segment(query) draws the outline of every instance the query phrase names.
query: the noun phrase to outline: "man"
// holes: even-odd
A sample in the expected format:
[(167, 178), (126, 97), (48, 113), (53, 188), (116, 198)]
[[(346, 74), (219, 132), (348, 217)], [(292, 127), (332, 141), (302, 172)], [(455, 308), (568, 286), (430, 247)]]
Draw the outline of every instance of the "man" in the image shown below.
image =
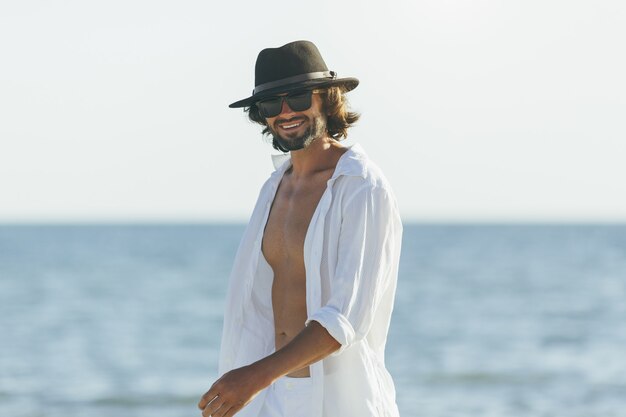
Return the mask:
[(265, 126), (264, 132), (272, 135), (274, 148), (290, 153), (264, 185), (237, 253), (228, 292), (219, 365), (220, 377), (202, 397), (198, 405), (205, 417), (253, 416), (258, 417), (336, 417), (398, 416), (393, 382), (384, 365), (384, 351), (396, 287), (402, 228), (394, 196), (382, 173), (367, 157), (360, 146), (344, 147), (339, 142), (360, 115), (348, 111), (344, 94), (359, 85), (356, 78), (339, 78), (328, 69), (315, 45), (306, 41), (296, 41), (278, 48), (263, 49), (257, 57), (253, 95), (229, 106), (245, 107), (250, 119)]

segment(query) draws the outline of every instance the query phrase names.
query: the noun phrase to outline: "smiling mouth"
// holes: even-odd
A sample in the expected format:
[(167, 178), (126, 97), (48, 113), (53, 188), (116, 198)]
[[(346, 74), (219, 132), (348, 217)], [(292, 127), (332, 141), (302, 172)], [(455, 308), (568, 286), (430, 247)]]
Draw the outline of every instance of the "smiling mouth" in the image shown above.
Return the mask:
[(296, 120), (292, 119), (287, 121), (279, 123), (278, 122), (278, 127), (284, 130), (291, 130), (296, 129), (302, 125), (306, 121), (303, 119), (298, 119)]

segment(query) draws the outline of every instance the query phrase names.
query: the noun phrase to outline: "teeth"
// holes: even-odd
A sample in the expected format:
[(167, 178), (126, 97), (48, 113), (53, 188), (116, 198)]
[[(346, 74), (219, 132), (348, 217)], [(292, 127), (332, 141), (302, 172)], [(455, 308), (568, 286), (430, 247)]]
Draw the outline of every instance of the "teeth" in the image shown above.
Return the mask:
[(287, 128), (286, 129), (295, 127), (300, 125), (302, 123), (300, 122), (298, 123), (296, 123), (288, 125), (283, 125), (283, 128)]

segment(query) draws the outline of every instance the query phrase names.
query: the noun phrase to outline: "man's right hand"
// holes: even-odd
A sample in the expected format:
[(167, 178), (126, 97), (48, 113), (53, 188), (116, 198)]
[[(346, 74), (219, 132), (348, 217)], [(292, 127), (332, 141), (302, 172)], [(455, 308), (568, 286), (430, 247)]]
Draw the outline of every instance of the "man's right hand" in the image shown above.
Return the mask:
[(267, 382), (260, 373), (260, 370), (253, 364), (232, 370), (221, 376), (201, 398), (198, 404), (198, 408), (202, 410), (202, 417), (231, 417), (245, 406), (263, 389), (268, 386), (271, 382)]

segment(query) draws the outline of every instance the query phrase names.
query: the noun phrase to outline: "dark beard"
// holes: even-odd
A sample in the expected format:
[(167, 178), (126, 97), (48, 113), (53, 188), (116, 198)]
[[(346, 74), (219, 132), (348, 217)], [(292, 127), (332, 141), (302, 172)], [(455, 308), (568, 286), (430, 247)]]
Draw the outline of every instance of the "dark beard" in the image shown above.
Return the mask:
[(295, 137), (291, 137), (286, 139), (282, 137), (270, 127), (268, 126), (270, 132), (276, 145), (284, 152), (299, 150), (307, 147), (316, 139), (322, 136), (326, 133), (326, 123), (324, 118), (320, 116), (314, 118), (308, 128), (301, 136)]

